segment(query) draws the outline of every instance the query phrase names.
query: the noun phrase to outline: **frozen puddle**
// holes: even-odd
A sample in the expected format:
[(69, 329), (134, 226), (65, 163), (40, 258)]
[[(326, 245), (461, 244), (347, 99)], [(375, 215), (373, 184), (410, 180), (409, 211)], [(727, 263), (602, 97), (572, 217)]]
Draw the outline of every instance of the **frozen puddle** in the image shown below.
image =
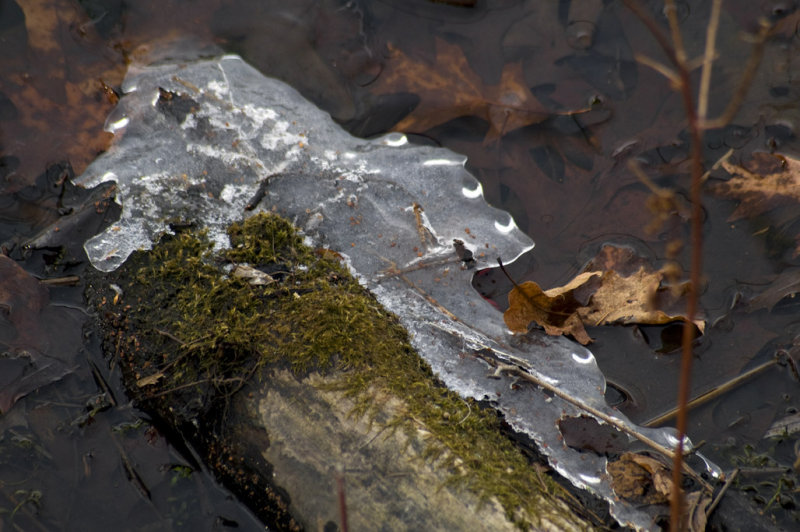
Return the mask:
[[(590, 351), (568, 339), (533, 333), (524, 343), (507, 332), (501, 315), (472, 289), (470, 282), (474, 269), (466, 269), (454, 251), (453, 240), (460, 238), (477, 259), (477, 268), (493, 265), (497, 256), (509, 262), (534, 246), (532, 240), (518, 229), (509, 215), (485, 203), (479, 182), (464, 169), (465, 158), (446, 149), (410, 146), (403, 135), (392, 134), (372, 141), (353, 137), (292, 88), (277, 80), (266, 78), (235, 55), (206, 60), (131, 67), (123, 86), (125, 94), (106, 125), (117, 136), (114, 146), (87, 169), (77, 182), (89, 188), (108, 180), (118, 183), (117, 201), (124, 205), (121, 220), (84, 245), (94, 267), (107, 272), (117, 268), (136, 249), (149, 249), (169, 228), (169, 222), (191, 220), (207, 230), (218, 247), (228, 245), (224, 227), (249, 212), (273, 209), (294, 221), (317, 246), (330, 247), (343, 255), (355, 275), (386, 307), (398, 315), (410, 334), (413, 344), (447, 386), (466, 397), (491, 400), (516, 430), (528, 434), (548, 457), (552, 466), (571, 482), (606, 499), (619, 523), (645, 530), (655, 527), (646, 507), (636, 507), (615, 497), (608, 480), (605, 457), (567, 447), (557, 425), (566, 417), (596, 416), (532, 385), (512, 386), (517, 380), (506, 375), (493, 376), (492, 364), (512, 364), (594, 409), (672, 449), (675, 439), (673, 430), (638, 428), (604, 402), (605, 381)], [(260, 189), (264, 196), (253, 211), (244, 210)], [(638, 442), (619, 433), (632, 449), (642, 448)], [(262, 188), (265, 178), (280, 173)]]

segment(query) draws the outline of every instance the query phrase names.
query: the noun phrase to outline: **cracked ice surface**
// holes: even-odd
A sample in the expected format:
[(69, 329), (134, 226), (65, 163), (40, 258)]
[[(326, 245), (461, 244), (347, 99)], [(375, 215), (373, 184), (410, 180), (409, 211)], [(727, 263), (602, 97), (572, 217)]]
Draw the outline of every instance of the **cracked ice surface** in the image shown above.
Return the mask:
[[(123, 213), (120, 221), (86, 242), (85, 247), (93, 266), (106, 272), (115, 269), (136, 249), (149, 249), (174, 221), (189, 221), (206, 228), (218, 248), (228, 246), (224, 227), (246, 215), (244, 208), (267, 175), (275, 174), (258, 209), (274, 210), (294, 221), (316, 245), (329, 247), (343, 254), (351, 270), (381, 303), (399, 316), (417, 349), (447, 386), (466, 397), (491, 400), (515, 429), (533, 437), (554, 468), (576, 485), (607, 499), (618, 522), (641, 529), (653, 528), (652, 515), (617, 498), (609, 485), (605, 458), (591, 452), (580, 452), (565, 445), (556, 423), (565, 416), (589, 415), (558, 397), (550, 397), (532, 385), (514, 386), (510, 377), (489, 378), (490, 367), (474, 354), (490, 349), (496, 358), (515, 365), (671, 448), (676, 440), (671, 430), (638, 428), (604, 402), (605, 381), (590, 350), (564, 338), (532, 333), (523, 339), (510, 336), (499, 313), (471, 288), (472, 270), (463, 269), (452, 248), (453, 238), (462, 238), (484, 268), (499, 255), (509, 261), (533, 247), (533, 242), (516, 227), (510, 215), (486, 204), (479, 182), (464, 169), (465, 158), (446, 149), (410, 146), (398, 133), (369, 141), (353, 137), (288, 85), (265, 77), (236, 56), (131, 68), (123, 86), (127, 92), (106, 124), (117, 136), (114, 146), (87, 169), (77, 182), (88, 187), (115, 180)], [(387, 273), (391, 268), (407, 270), (403, 277)]]

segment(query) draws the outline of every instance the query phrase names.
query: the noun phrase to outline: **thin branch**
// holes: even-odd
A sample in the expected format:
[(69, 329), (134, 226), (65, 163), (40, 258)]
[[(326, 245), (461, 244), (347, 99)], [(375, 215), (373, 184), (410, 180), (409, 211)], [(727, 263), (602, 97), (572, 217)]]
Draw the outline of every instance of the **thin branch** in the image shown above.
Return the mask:
[(676, 66), (680, 68), (686, 68), (687, 58), (677, 15), (677, 9), (674, 0), (665, 0), (665, 11), (670, 29), (672, 44), (675, 54), (674, 54)]
[(503, 363), (490, 357), (484, 357), (479, 352), (477, 356), (489, 363), (494, 367), (497, 375), (503, 372), (510, 373), (521, 379), (534, 383), (573, 405), (591, 414), (612, 426), (616, 429), (629, 435), (669, 458), (674, 459), (675, 452), (653, 440), (642, 433), (621, 422), (616, 418), (605, 413), (575, 398), (544, 380), (540, 379), (514, 364)]
[(680, 530), (683, 520), (684, 493), (682, 489), (683, 453), (683, 446), (687, 425), (687, 405), (689, 400), (691, 369), (693, 359), (694, 321), (697, 311), (702, 262), (702, 216), (701, 191), (703, 170), (702, 165), (702, 129), (700, 125), (691, 90), (690, 74), (687, 64), (685, 51), (678, 24), (676, 7), (673, 0), (665, 0), (667, 14), (672, 36), (672, 42), (667, 41), (666, 37), (651, 16), (634, 0), (625, 0), (625, 4), (634, 12), (650, 30), (674, 65), (680, 77), (679, 87), (683, 102), (689, 128), (691, 176), (690, 192), (691, 212), (691, 255), (690, 278), (687, 302), (686, 322), (683, 327), (680, 378), (678, 389), (676, 426), (678, 441), (673, 457), (672, 483), (674, 488), (670, 502), (670, 529), (674, 532)]
[(720, 117), (702, 124), (703, 129), (710, 129), (724, 127), (733, 119), (741, 106), (755, 76), (761, 61), (767, 38), (770, 34), (773, 27), (768, 21), (761, 19), (759, 30), (754, 39), (754, 47), (742, 74), (736, 93), (731, 98), (728, 106)]
[(705, 172), (701, 178), (702, 182), (705, 183), (710, 175), (711, 172), (716, 170), (726, 162), (734, 152), (734, 148), (730, 148), (724, 155), (718, 159), (710, 169)]
[[(775, 365), (780, 361), (777, 357), (772, 360), (764, 363), (748, 371), (733, 378), (718, 386), (716, 386), (691, 400), (687, 404), (688, 409), (692, 409), (716, 398), (739, 386), (755, 376)], [(678, 408), (674, 408), (664, 413), (643, 423), (643, 426), (650, 427), (658, 426), (676, 416)]]
[(74, 286), (80, 282), (80, 277), (73, 275), (55, 278), (40, 279), (40, 283), (51, 286)]
[(719, 24), (719, 20), (722, 0), (714, 0), (712, 6), (710, 20), (707, 29), (705, 48), (698, 100), (698, 120), (703, 121), (706, 119), (708, 106), (708, 97), (710, 85), (712, 67), (712, 63), (715, 55), (715, 48), (716, 36)]
[(623, 0), (626, 7), (637, 16), (640, 20), (648, 29), (669, 59), (671, 63), (676, 64), (677, 60), (675, 55), (675, 51), (669, 38), (662, 29), (637, 0)]
[(661, 74), (669, 80), (673, 88), (679, 89), (681, 81), (680, 77), (677, 72), (666, 65), (643, 54), (635, 53), (634, 57), (636, 61), (652, 69)]
[(342, 532), (348, 532), (348, 517), (346, 497), (346, 491), (344, 474), (345, 472), (344, 468), (341, 464), (337, 467), (336, 476), (337, 494), (340, 518), (340, 523)]

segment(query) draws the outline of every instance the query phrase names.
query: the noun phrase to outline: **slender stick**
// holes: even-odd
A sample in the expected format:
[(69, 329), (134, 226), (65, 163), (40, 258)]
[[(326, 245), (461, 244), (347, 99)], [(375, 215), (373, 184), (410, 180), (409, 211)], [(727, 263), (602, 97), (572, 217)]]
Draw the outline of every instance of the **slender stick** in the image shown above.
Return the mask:
[(760, 28), (754, 39), (754, 46), (750, 56), (742, 74), (737, 90), (731, 98), (727, 107), (721, 116), (704, 124), (704, 129), (710, 129), (724, 127), (733, 119), (741, 106), (760, 65), (766, 41), (772, 31), (773, 26), (763, 19), (760, 22)]
[(336, 476), (337, 491), (341, 528), (342, 532), (348, 532), (348, 518), (346, 497), (346, 493), (344, 473), (344, 467), (340, 465), (337, 469)]
[[(678, 389), (676, 426), (678, 434), (678, 442), (673, 458), (672, 482), (674, 487), (670, 503), (670, 531), (679, 531), (683, 523), (684, 494), (682, 489), (683, 451), (683, 443), (687, 426), (687, 405), (689, 400), (691, 369), (693, 357), (692, 343), (694, 338), (694, 329), (693, 324), (697, 311), (702, 262), (702, 205), (701, 190), (703, 170), (702, 165), (702, 129), (694, 103), (691, 88), (690, 73), (679, 25), (674, 0), (665, 0), (665, 9), (672, 37), (671, 42), (652, 18), (636, 0), (624, 0), (626, 4), (652, 32), (657, 41), (676, 68), (680, 81), (676, 88), (680, 91), (688, 121), (690, 140), (691, 183), (690, 188), (691, 216), (691, 244), (690, 277), (687, 306), (686, 319), (683, 330), (680, 378)], [(704, 64), (710, 62), (712, 58), (705, 58)], [(706, 47), (706, 51), (713, 51), (713, 47)]]
[(674, 532), (680, 530), (683, 523), (684, 494), (682, 488), (683, 444), (688, 422), (688, 405), (690, 390), (691, 369), (693, 360), (694, 321), (696, 315), (702, 264), (702, 200), (701, 195), (702, 173), (702, 134), (693, 100), (688, 68), (677, 19), (676, 8), (673, 0), (665, 0), (670, 27), (672, 31), (677, 69), (682, 82), (680, 89), (689, 126), (691, 155), (691, 177), (690, 194), (691, 208), (691, 247), (690, 278), (686, 317), (687, 320), (683, 328), (681, 366), (678, 393), (676, 427), (678, 434), (678, 440), (672, 473), (673, 491), (670, 503), (670, 529)]
[(516, 365), (501, 362), (478, 354), (479, 357), (493, 365), (498, 376), (502, 372), (510, 373), (521, 379), (534, 383), (566, 401), (591, 414), (612, 426), (616, 429), (633, 437), (655, 450), (673, 460), (675, 452), (653, 440), (644, 434), (621, 422), (615, 418), (590, 405), (576, 399), (545, 380), (540, 379)]
[(707, 32), (698, 100), (698, 108), (694, 107), (690, 81), (690, 69), (683, 44), (674, 0), (665, 0), (665, 12), (668, 19), (671, 36), (671, 42), (656, 22), (645, 10), (637, 0), (624, 0), (625, 4), (648, 28), (674, 66), (681, 81), (676, 84), (673, 76), (668, 76), (677, 90), (681, 93), (688, 122), (690, 137), (691, 182), (690, 189), (691, 215), (691, 244), (690, 277), (686, 317), (683, 331), (680, 379), (678, 393), (676, 426), (678, 433), (678, 441), (672, 474), (674, 487), (670, 507), (670, 530), (677, 531), (683, 526), (683, 492), (681, 488), (682, 450), (687, 423), (694, 330), (692, 326), (697, 311), (702, 265), (702, 185), (703, 181), (702, 160), (702, 134), (704, 129), (723, 126), (731, 120), (741, 105), (757, 70), (767, 37), (771, 34), (772, 26), (763, 21), (755, 40), (755, 46), (742, 75), (742, 79), (726, 110), (719, 119), (706, 121), (711, 71), (722, 0), (713, 1)]
[(702, 121), (706, 120), (708, 105), (708, 97), (710, 86), (712, 63), (715, 53), (715, 46), (717, 30), (719, 25), (719, 20), (722, 0), (714, 0), (712, 6), (710, 20), (707, 29), (702, 71), (698, 99), (698, 118)]
[[(720, 385), (716, 386), (691, 400), (687, 405), (687, 409), (692, 409), (714, 399), (735, 388), (767, 369), (776, 365), (779, 361), (778, 357), (772, 360), (764, 363), (744, 373), (739, 375)], [(678, 408), (674, 408), (642, 424), (643, 426), (650, 427), (658, 426), (672, 418), (677, 414)]]
[(668, 57), (671, 63), (677, 64), (675, 52), (669, 38), (663, 31), (653, 18), (648, 14), (638, 0), (623, 0), (627, 8), (636, 15), (647, 28), (659, 44), (664, 52)]

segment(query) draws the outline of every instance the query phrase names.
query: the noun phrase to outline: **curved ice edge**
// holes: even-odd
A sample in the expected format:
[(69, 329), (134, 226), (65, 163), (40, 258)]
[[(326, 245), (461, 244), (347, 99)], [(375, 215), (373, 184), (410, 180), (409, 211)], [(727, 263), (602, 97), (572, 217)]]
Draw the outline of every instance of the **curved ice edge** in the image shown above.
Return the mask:
[[(218, 59), (131, 67), (123, 85), (129, 90), (112, 114), (118, 128), (116, 145), (96, 160), (77, 181), (91, 187), (111, 177), (117, 182), (123, 218), (103, 232), (84, 244), (93, 266), (106, 272), (117, 268), (135, 249), (148, 249), (169, 227), (166, 221), (184, 218), (208, 228), (217, 248), (226, 246), (224, 227), (244, 216), (244, 207), (267, 175), (281, 173), (270, 181), (261, 209), (275, 209), (301, 227), (316, 245), (329, 247), (345, 254), (350, 271), (407, 327), (413, 344), (447, 386), (466, 397), (490, 401), (502, 412), (512, 427), (534, 439), (553, 467), (574, 484), (606, 499), (613, 515), (621, 524), (643, 530), (653, 527), (650, 514), (617, 498), (609, 485), (605, 458), (566, 447), (556, 427), (559, 418), (586, 413), (558, 397), (551, 397), (532, 386), (513, 387), (511, 377), (487, 378), (491, 368), (473, 353), (489, 348), (576, 398), (665, 444), (676, 441), (672, 429), (640, 429), (604, 403), (605, 381), (590, 351), (572, 341), (532, 333), (526, 345), (509, 334), (500, 315), (470, 287), (471, 274), (448, 249), (454, 238), (463, 240), (484, 268), (496, 257), (515, 258), (533, 247), (533, 242), (517, 228), (509, 214), (486, 204), (480, 183), (464, 169), (465, 157), (445, 149), (409, 145), (404, 135), (392, 134), (369, 141), (351, 136), (287, 84), (265, 77), (236, 56), (228, 55)], [(173, 101), (152, 100), (161, 88), (192, 101), (190, 112), (169, 106)]]

